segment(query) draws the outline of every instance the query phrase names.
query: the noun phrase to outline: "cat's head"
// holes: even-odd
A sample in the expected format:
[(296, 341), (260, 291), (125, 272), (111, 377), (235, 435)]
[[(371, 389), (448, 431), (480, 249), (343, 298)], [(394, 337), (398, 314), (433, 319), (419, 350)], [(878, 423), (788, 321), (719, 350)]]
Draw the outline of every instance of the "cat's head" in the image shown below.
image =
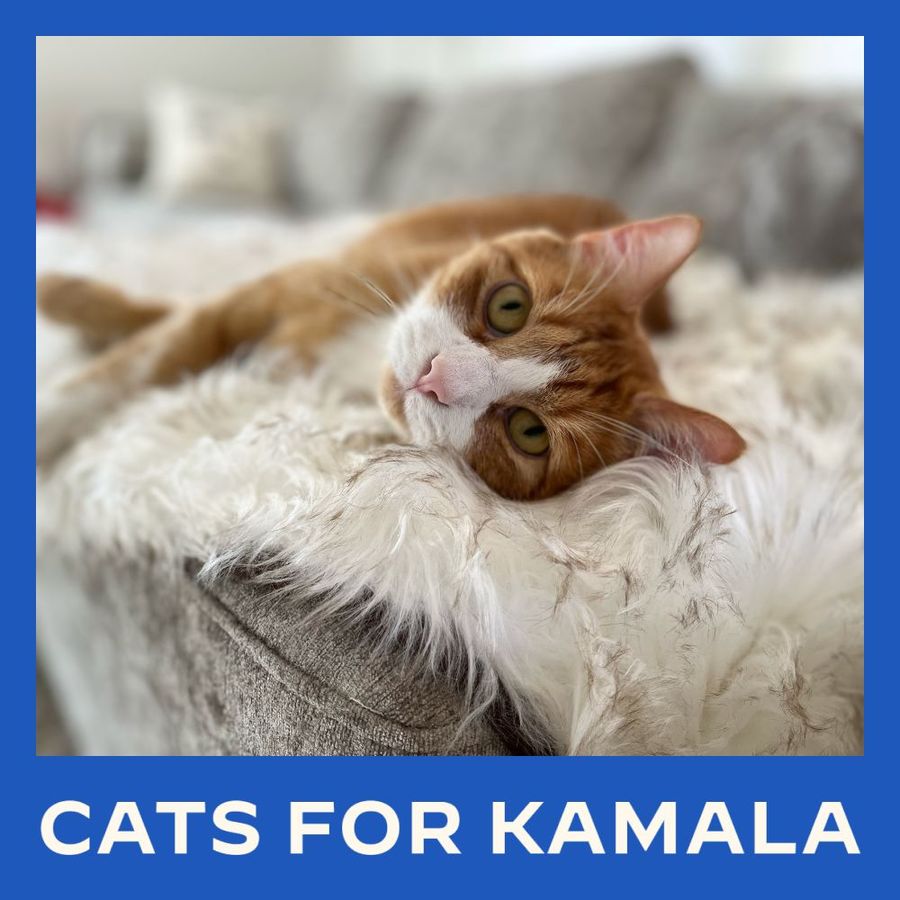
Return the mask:
[(571, 241), (545, 230), (515, 232), (476, 245), (437, 271), (398, 318), (393, 332), (382, 398), (388, 411), (418, 445), (444, 445), (456, 449), (487, 484), (504, 497), (536, 500), (558, 493), (599, 468), (639, 455), (667, 451), (715, 463), (731, 462), (745, 449), (743, 439), (723, 420), (668, 399), (639, 320), (642, 305), (692, 253), (698, 243), (701, 223), (692, 216), (672, 216), (579, 235)]

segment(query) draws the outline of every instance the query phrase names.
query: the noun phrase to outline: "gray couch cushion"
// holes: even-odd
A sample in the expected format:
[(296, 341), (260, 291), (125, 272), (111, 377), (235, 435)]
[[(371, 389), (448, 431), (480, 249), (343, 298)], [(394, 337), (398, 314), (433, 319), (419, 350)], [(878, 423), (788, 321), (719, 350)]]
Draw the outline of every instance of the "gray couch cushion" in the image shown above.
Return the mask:
[(831, 271), (863, 262), (864, 140), (861, 98), (834, 99), (791, 98), (720, 92), (698, 86), (678, 100), (669, 128), (622, 196), (631, 214), (650, 215), (687, 210), (705, 218), (705, 244), (728, 252), (740, 261), (748, 275), (779, 267)]
[(695, 78), (694, 68), (687, 59), (676, 57), (582, 74), (562, 80), (463, 92), (426, 102), (413, 119), (370, 199), (389, 206), (412, 205), (460, 196), (520, 191), (559, 190), (617, 197), (623, 183), (651, 149), (675, 99)]
[(463, 725), (462, 702), (452, 683), (407, 672), (400, 660), (387, 655), (372, 657), (360, 635), (338, 623), (313, 627), (301, 624), (313, 601), (304, 599), (274, 601), (238, 582), (223, 583), (211, 591), (199, 585), (189, 572), (164, 561), (137, 561), (95, 556), (88, 549), (77, 564), (44, 552), (38, 566), (38, 630), (41, 659), (78, 751), (87, 754), (320, 754), (500, 754), (518, 751), (485, 720)]
[[(620, 202), (631, 215), (651, 215), (690, 210), (706, 219), (706, 244), (734, 255), (749, 275), (773, 268), (833, 271), (860, 264), (863, 256), (863, 98), (791, 98), (720, 91), (700, 83), (690, 61), (668, 57), (553, 81), (466, 91), (425, 100), (408, 94), (328, 94), (296, 99), (284, 148), (284, 175), (293, 204), (304, 212), (378, 206), (401, 207), (460, 196), (519, 191), (561, 190), (605, 196)], [(108, 122), (96, 168), (129, 171), (138, 129)], [(107, 222), (130, 206), (94, 187), (83, 205), (93, 220)], [(136, 204), (152, 220), (175, 219), (178, 213), (149, 206)]]
[(337, 96), (322, 94), (295, 101), (284, 149), (285, 177), (289, 193), (294, 203), (305, 212), (330, 211), (358, 208), (369, 201), (400, 136), (404, 133), (420, 101), (408, 94), (385, 95), (356, 93)]

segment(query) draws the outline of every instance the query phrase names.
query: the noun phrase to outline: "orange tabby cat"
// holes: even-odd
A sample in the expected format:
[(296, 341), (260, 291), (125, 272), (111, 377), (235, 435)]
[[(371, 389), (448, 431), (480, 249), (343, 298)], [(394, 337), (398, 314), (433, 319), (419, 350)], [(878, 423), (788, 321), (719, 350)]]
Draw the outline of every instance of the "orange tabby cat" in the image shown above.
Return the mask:
[(381, 386), (383, 405), (403, 436), (416, 444), (452, 447), (490, 487), (507, 498), (538, 499), (556, 494), (597, 469), (640, 454), (665, 451), (714, 463), (732, 462), (744, 449), (743, 439), (723, 420), (668, 399), (641, 324), (660, 329), (668, 324), (664, 283), (695, 249), (700, 237), (700, 221), (688, 215), (628, 223), (610, 203), (577, 196), (520, 196), (444, 204), (389, 217), (333, 259), (300, 262), (189, 311), (173, 311), (167, 303), (132, 300), (114, 288), (88, 280), (50, 275), (38, 281), (38, 302), (45, 315), (75, 325), (94, 341), (118, 340), (81, 373), (43, 394), (38, 410), (38, 458), (46, 462), (82, 432), (96, 416), (145, 385), (169, 383), (210, 366), (246, 342), (288, 347), (304, 362), (314, 365), (363, 313), (394, 315)]

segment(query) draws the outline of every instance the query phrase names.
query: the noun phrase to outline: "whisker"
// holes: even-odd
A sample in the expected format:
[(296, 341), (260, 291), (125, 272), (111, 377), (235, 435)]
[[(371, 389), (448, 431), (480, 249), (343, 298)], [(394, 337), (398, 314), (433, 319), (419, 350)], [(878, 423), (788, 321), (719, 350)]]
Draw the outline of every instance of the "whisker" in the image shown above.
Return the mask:
[(551, 298), (550, 303), (555, 304), (563, 297), (568, 290), (577, 264), (577, 257), (573, 252), (569, 257), (569, 264), (565, 281), (561, 289)]
[[(601, 267), (595, 268), (590, 278), (583, 288), (563, 307), (563, 312), (571, 312), (590, 298), (602, 294), (613, 280), (619, 273), (625, 261), (626, 257), (622, 256), (612, 271), (608, 273)], [(597, 284), (598, 279), (606, 274), (605, 280), (601, 284)]]
[(579, 446), (573, 434), (568, 429), (564, 429), (563, 434), (571, 443), (575, 452), (579, 470), (579, 476), (582, 481), (585, 476), (582, 459)]
[(397, 304), (381, 287), (376, 284), (369, 278), (355, 271), (350, 270), (351, 274), (367, 287), (391, 309), (395, 309)]
[(597, 293), (602, 293), (619, 273), (626, 260), (626, 255), (623, 254), (620, 258), (616, 266), (601, 286), (597, 289)]
[[(592, 272), (590, 277), (586, 283), (581, 289), (564, 307), (564, 312), (570, 312), (577, 308), (591, 296), (599, 294), (602, 289), (598, 290), (595, 288), (597, 283), (604, 273), (602, 268), (596, 267)], [(602, 287), (607, 285), (613, 276), (609, 277)]]
[(611, 433), (615, 429), (617, 434), (634, 438), (638, 438), (647, 445), (677, 460), (686, 466), (694, 468), (695, 464), (680, 455), (647, 432), (619, 419), (605, 415), (594, 410), (589, 410), (585, 412), (600, 427), (606, 427)]
[(658, 443), (654, 437), (647, 432), (625, 421), (606, 415), (595, 410), (590, 410), (586, 413), (596, 421), (605, 425), (618, 429), (620, 433), (634, 437), (638, 437), (652, 443)]
[(343, 301), (357, 308), (373, 317), (377, 317), (378, 314), (373, 310), (362, 303), (330, 287), (326, 287), (325, 290), (329, 293)]
[(589, 445), (597, 457), (602, 467), (607, 467), (606, 461), (582, 425), (575, 421), (566, 421), (564, 426), (577, 449), (577, 443), (574, 438), (576, 434)]
[(574, 253), (570, 253), (569, 258), (569, 264), (566, 279), (560, 294), (564, 294), (568, 289), (571, 283), (572, 276), (573, 276), (578, 262), (578, 258)]
[(409, 297), (414, 293), (418, 278), (422, 277), (416, 269), (409, 266), (405, 267), (398, 262), (396, 258), (392, 258), (389, 262), (390, 267), (405, 296)]

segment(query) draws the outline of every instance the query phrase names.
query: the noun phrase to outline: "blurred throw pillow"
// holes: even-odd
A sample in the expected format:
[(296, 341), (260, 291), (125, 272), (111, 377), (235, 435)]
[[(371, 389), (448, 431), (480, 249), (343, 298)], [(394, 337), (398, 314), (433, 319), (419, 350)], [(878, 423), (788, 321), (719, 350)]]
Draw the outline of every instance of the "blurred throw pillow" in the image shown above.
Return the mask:
[(281, 181), (279, 166), (281, 122), (275, 104), (266, 100), (247, 100), (176, 87), (165, 87), (155, 92), (151, 99), (149, 113), (149, 165), (147, 175), (149, 186), (167, 199), (182, 200), (212, 195), (227, 195), (260, 201), (272, 200), (279, 192)]
[(834, 271), (860, 264), (863, 258), (864, 169), (864, 128), (862, 98), (796, 98), (721, 92), (699, 87), (685, 95), (676, 108), (670, 132), (639, 171), (624, 199), (631, 214), (654, 215), (687, 210), (704, 217), (704, 243), (734, 255), (749, 276), (774, 268)]
[(367, 205), (371, 202), (374, 189), (397, 143), (409, 122), (419, 101), (411, 94), (382, 95), (360, 92), (355, 94), (332, 95), (324, 94), (298, 99), (292, 106), (293, 123), (288, 130), (286, 154), (288, 185), (292, 200), (301, 208), (308, 211), (346, 209)]
[(628, 175), (652, 149), (658, 132), (665, 126), (672, 102), (697, 77), (692, 63), (683, 57), (666, 57), (647, 62), (600, 70), (561, 79), (466, 91), (430, 100), (414, 118), (403, 140), (399, 142), (380, 183), (373, 187), (374, 200), (389, 206), (410, 205), (458, 196), (523, 191), (573, 191), (617, 198)]

